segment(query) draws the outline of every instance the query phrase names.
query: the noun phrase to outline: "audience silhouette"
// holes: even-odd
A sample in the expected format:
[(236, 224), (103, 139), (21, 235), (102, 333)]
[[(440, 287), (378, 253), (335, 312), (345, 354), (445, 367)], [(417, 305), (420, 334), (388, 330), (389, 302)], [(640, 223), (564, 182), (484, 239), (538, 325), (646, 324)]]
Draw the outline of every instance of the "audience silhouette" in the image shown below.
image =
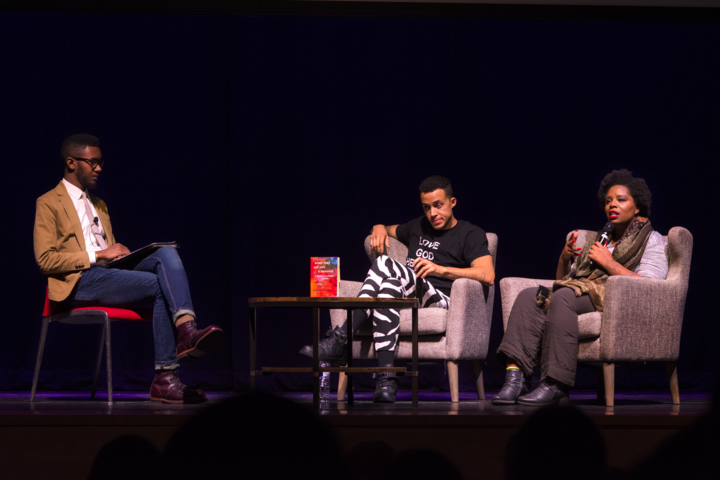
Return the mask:
[(228, 399), (204, 409), (170, 438), (163, 455), (163, 472), (165, 477), (179, 480), (204, 478), (211, 479), (235, 478), (254, 479), (332, 480), (343, 476), (345, 472), (342, 454), (338, 443), (321, 419), (307, 407), (286, 399), (262, 394), (250, 394)]
[[(356, 480), (374, 480), (378, 477), (378, 472), (382, 472), (393, 458), (396, 452), (391, 446), (382, 441), (364, 441), (358, 443), (348, 451), (345, 457), (346, 464), (350, 466)], [(367, 460), (372, 458), (372, 462)]]
[(676, 434), (665, 442), (651, 455), (632, 470), (629, 478), (642, 480), (647, 479), (659, 480), (670, 479), (676, 480), (680, 478), (695, 479), (720, 479), (720, 469), (717, 458), (720, 453), (720, 381), (715, 387), (711, 409), (708, 413), (697, 419), (693, 426)]
[(376, 478), (376, 480), (395, 480), (405, 478), (415, 480), (462, 480), (463, 478), (459, 471), (444, 455), (433, 449), (413, 449), (395, 455), (392, 460), (387, 466)]
[[(339, 444), (321, 418), (307, 407), (283, 398), (261, 394), (250, 394), (228, 399), (204, 409), (171, 437), (163, 454), (149, 441), (134, 435), (120, 437), (105, 445), (97, 454), (88, 480), (143, 479), (157, 478), (160, 473), (175, 480), (214, 478), (329, 480), (353, 475), (356, 480), (395, 480), (400, 477), (415, 480), (462, 480), (461, 472), (444, 456), (434, 449), (417, 449), (396, 453), (390, 445), (381, 441), (358, 443), (343, 456)], [(654, 480), (685, 478), (702, 479), (720, 479), (720, 472), (715, 459), (720, 449), (720, 382), (715, 387), (711, 411), (699, 419), (694, 426), (675, 435), (664, 443), (649, 457), (627, 472), (607, 467), (605, 442), (599, 430), (585, 414), (571, 406), (550, 406), (535, 411), (510, 440), (506, 449), (506, 479), (599, 480), (628, 478)]]
[(516, 435), (511, 438), (506, 448), (506, 479), (511, 480), (524, 480), (528, 479), (539, 480), (575, 480), (580, 478), (584, 480), (607, 479), (606, 446), (600, 432), (590, 419), (576, 408), (568, 406), (548, 406), (533, 413), (522, 426)]
[(149, 480), (158, 478), (161, 455), (157, 447), (148, 440), (136, 435), (126, 435), (114, 439), (100, 449), (93, 463), (88, 480)]

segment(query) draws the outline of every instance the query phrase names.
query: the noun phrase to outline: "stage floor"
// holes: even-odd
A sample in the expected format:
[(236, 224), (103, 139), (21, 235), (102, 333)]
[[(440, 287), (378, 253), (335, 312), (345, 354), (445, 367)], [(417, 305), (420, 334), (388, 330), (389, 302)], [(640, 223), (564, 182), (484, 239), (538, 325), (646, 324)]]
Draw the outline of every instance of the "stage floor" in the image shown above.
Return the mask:
[[(209, 402), (199, 405), (167, 405), (150, 401), (148, 392), (113, 392), (113, 404), (108, 404), (104, 394), (91, 402), (88, 392), (39, 392), (34, 403), (29, 403), (29, 392), (0, 392), (0, 455), (3, 461), (3, 478), (86, 478), (98, 449), (120, 435), (134, 434), (145, 437), (162, 449), (167, 441), (190, 417), (236, 393), (208, 392)], [(481, 471), (483, 478), (503, 478), (505, 445), (536, 408), (520, 406), (493, 406), (489, 399), (497, 392), (487, 392), (486, 401), (479, 401), (474, 393), (461, 394), (459, 403), (453, 404), (447, 392), (420, 392), (419, 408), (411, 408), (410, 391), (400, 391), (398, 402), (392, 405), (373, 404), (371, 392), (356, 392), (356, 403), (351, 406), (333, 399), (317, 413), (331, 427), (345, 452), (364, 442), (382, 440), (397, 451), (418, 448), (435, 448), (458, 467), (466, 479), (476, 478)], [(587, 414), (598, 427), (606, 440), (609, 464), (614, 467), (629, 468), (648, 455), (665, 440), (691, 425), (711, 408), (710, 395), (681, 394), (681, 405), (672, 405), (669, 392), (617, 392), (615, 407), (608, 408), (597, 403), (595, 392), (572, 391), (571, 404)], [(276, 394), (312, 408), (312, 396), (308, 393), (283, 393)]]
[[(199, 405), (168, 405), (150, 401), (147, 392), (113, 392), (114, 402), (108, 405), (106, 394), (99, 394), (93, 402), (88, 392), (38, 392), (35, 402), (29, 403), (29, 392), (1, 392), (0, 397), (0, 416), (15, 415), (172, 415), (187, 416), (231, 396), (239, 394), (230, 392), (208, 392), (209, 402)], [(419, 408), (412, 408), (410, 391), (400, 391), (396, 404), (373, 404), (371, 391), (355, 393), (355, 405), (350, 405), (344, 401), (338, 401), (333, 398), (317, 412), (324, 416), (347, 415), (404, 415), (521, 416), (530, 415), (537, 408), (517, 405), (509, 406), (493, 406), (489, 400), (498, 392), (487, 392), (486, 401), (479, 401), (474, 393), (460, 393), (460, 403), (451, 403), (447, 392), (419, 392)], [(606, 407), (598, 402), (594, 391), (572, 391), (571, 404), (590, 416), (697, 416), (709, 411), (710, 397), (706, 394), (682, 394), (680, 405), (673, 405), (668, 392), (616, 392), (614, 407)], [(311, 407), (313, 396), (309, 393), (275, 393), (273, 394)]]

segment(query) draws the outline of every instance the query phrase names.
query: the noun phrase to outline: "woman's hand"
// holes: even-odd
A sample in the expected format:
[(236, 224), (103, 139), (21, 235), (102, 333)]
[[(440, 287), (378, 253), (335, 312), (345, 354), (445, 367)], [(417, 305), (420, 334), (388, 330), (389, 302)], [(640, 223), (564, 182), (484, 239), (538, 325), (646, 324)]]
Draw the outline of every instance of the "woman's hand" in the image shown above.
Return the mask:
[(572, 234), (570, 238), (566, 243), (561, 254), (560, 258), (563, 263), (567, 263), (573, 258), (580, 255), (582, 248), (576, 246), (576, 241), (578, 236), (578, 232), (576, 229)]
[(558, 262), (558, 266), (556, 272), (556, 279), (560, 280), (570, 273), (570, 260), (575, 257), (580, 255), (582, 248), (576, 246), (576, 242), (578, 235), (577, 228), (571, 235), (570, 239), (566, 242)]
[(604, 246), (598, 242), (595, 242), (591, 247), (589, 251), (589, 258), (594, 262), (600, 265), (610, 276), (617, 275), (637, 277), (641, 277), (642, 276), (625, 268), (612, 258), (612, 255), (605, 245)]
[(607, 268), (615, 262), (610, 251), (604, 246), (599, 242), (596, 241), (591, 247), (588, 255), (590, 259), (594, 262), (598, 264), (606, 270), (609, 269)]

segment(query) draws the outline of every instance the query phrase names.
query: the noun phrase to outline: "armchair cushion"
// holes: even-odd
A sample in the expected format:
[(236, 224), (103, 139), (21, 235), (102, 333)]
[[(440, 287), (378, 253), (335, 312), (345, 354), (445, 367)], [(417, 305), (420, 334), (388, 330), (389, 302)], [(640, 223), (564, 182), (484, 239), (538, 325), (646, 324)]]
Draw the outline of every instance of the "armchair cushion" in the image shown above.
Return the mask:
[(593, 338), (600, 336), (601, 330), (601, 322), (602, 314), (599, 312), (592, 312), (578, 316), (578, 329), (579, 339), (582, 340)]
[[(427, 308), (418, 310), (418, 335), (432, 335), (443, 334), (447, 328), (448, 311), (441, 308)], [(404, 309), (400, 311), (400, 316), (399, 335), (412, 336), (412, 309)], [(364, 336), (372, 336), (372, 327), (371, 322), (367, 322), (357, 333), (357, 335)]]
[[(445, 359), (447, 338), (445, 335), (425, 335), (418, 338), (418, 359)], [(372, 359), (377, 357), (371, 337), (359, 337), (354, 341), (353, 350), (353, 358), (358, 359)], [(412, 349), (411, 338), (407, 336), (400, 336), (396, 349), (395, 359), (410, 359), (412, 356)]]

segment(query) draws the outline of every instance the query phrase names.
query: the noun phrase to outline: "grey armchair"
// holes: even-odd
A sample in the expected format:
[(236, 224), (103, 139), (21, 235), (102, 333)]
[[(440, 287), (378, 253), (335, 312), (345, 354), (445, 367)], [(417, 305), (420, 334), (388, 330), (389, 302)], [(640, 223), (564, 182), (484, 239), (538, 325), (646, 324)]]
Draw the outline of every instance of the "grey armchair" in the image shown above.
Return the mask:
[[(578, 317), (579, 335), (578, 362), (602, 362), (602, 382), (599, 386), (599, 399), (604, 389), (604, 396), (607, 406), (614, 406), (614, 367), (616, 362), (665, 361), (673, 404), (680, 404), (676, 363), (679, 355), (680, 336), (688, 287), (693, 238), (689, 231), (681, 227), (673, 227), (665, 238), (668, 242), (666, 253), (669, 263), (669, 272), (666, 280), (618, 276), (611, 276), (606, 284), (604, 311), (585, 314)], [(503, 324), (506, 330), (511, 309), (518, 294), (524, 289), (542, 285), (551, 288), (554, 281), (518, 278), (505, 278), (500, 281), (502, 302)], [(596, 235), (593, 231), (579, 230), (576, 245), (584, 245), (588, 235)]]
[[(458, 360), (470, 360), (473, 370), (478, 396), (483, 401), (485, 397), (482, 370), (482, 362), (487, 356), (495, 287), (485, 287), (477, 281), (466, 279), (460, 279), (453, 282), (448, 310), (437, 308), (420, 309), (418, 317), (418, 328), (419, 332), (418, 355), (419, 359), (446, 360), (452, 402), (459, 402), (458, 366)], [(411, 310), (400, 310), (400, 336), (395, 357), (401, 359), (411, 359)], [(353, 359), (366, 359), (375, 358), (371, 326), (366, 325), (356, 334), (352, 349)], [(406, 246), (391, 237), (387, 255), (404, 265), (408, 251)], [(341, 280), (339, 287), (339, 297), (353, 297), (359, 294), (362, 283)], [(346, 320), (345, 310), (331, 310), (331, 320), (333, 328)], [(495, 265), (497, 243), (497, 235), (487, 232), (489, 250)], [(344, 400), (346, 389), (346, 376), (341, 372), (337, 400)], [(369, 235), (365, 240), (365, 250), (371, 261), (375, 261), (378, 255), (370, 248)]]

